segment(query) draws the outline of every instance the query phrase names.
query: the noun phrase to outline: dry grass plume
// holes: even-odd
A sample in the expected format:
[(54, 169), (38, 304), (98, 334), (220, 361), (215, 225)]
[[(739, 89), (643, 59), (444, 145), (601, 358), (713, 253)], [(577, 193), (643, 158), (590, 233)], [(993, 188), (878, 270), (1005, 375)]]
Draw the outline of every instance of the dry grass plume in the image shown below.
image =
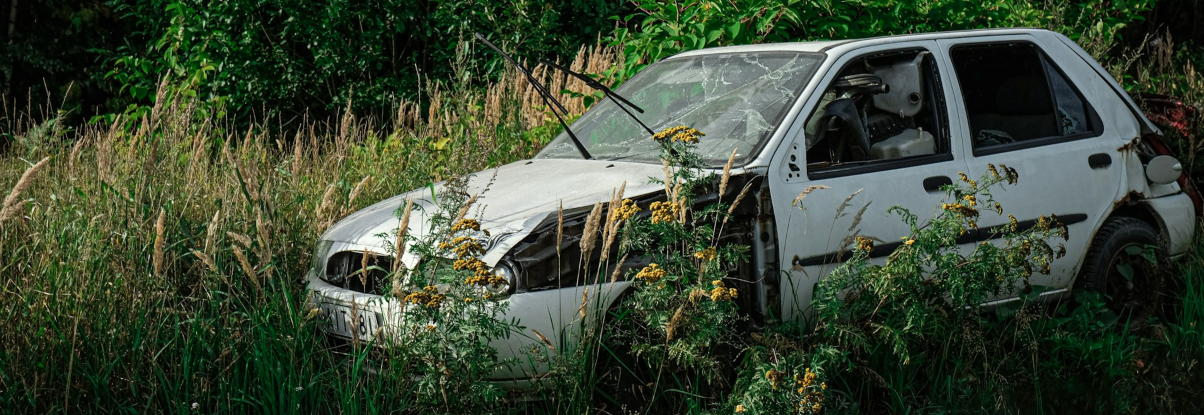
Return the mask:
[(153, 251), (153, 266), (155, 274), (160, 276), (164, 275), (165, 255), (164, 251), (166, 242), (165, 233), (165, 210), (161, 207), (155, 226), (155, 237)]
[(6, 222), (19, 216), (23, 209), (21, 197), (33, 184), (34, 180), (40, 171), (48, 164), (50, 157), (46, 157), (25, 171), (4, 200), (0, 213), (0, 227)]

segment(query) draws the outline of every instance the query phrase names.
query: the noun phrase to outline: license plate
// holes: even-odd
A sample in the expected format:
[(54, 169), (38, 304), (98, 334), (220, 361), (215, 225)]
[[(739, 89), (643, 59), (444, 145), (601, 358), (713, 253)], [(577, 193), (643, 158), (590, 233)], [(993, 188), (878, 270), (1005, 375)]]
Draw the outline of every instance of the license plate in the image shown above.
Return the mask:
[(348, 338), (357, 337), (362, 340), (367, 341), (371, 340), (381, 325), (381, 314), (367, 310), (357, 309), (354, 314), (350, 307), (338, 304), (322, 303), (321, 308), (326, 321), (324, 328), (327, 332)]

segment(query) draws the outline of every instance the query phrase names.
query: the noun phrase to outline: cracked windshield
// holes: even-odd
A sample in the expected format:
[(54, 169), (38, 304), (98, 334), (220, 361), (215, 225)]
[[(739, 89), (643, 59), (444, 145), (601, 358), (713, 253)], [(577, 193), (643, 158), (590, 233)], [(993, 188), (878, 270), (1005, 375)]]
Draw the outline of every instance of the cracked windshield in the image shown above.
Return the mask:
[[(724, 164), (735, 148), (737, 160), (745, 160), (770, 135), (822, 58), (817, 54), (788, 52), (719, 54), (671, 59), (650, 66), (615, 90), (642, 109), (644, 113), (632, 112), (655, 131), (679, 125), (695, 128), (707, 134), (698, 147), (699, 155), (712, 164)], [(609, 99), (605, 99), (592, 108), (570, 127), (595, 159), (658, 162), (659, 149), (648, 133)], [(568, 135), (562, 131), (536, 158), (581, 158)]]

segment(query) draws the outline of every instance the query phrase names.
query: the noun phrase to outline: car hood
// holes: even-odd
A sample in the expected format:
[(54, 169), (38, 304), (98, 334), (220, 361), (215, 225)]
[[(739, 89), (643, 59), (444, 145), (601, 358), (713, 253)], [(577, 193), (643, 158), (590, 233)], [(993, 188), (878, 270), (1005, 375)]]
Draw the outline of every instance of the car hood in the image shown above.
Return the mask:
[[(515, 244), (562, 207), (566, 211), (592, 206), (595, 202), (608, 202), (613, 192), (625, 184), (625, 197), (632, 197), (647, 194), (663, 189), (662, 185), (653, 183), (652, 178), (661, 178), (664, 174), (661, 166), (643, 163), (591, 160), (541, 159), (521, 161), (476, 173), (469, 178), (466, 191), (479, 197), (467, 217), (477, 219), (490, 234), (482, 260), (492, 266)], [(444, 189), (440, 183), (390, 198), (356, 212), (337, 222), (322, 235), (321, 241), (333, 245), (328, 254), (348, 250), (365, 250), (380, 253), (388, 253), (400, 222), (399, 215), (409, 198), (414, 204), (408, 229), (409, 235), (421, 239), (430, 233), (430, 220), (439, 210), (432, 197)], [(401, 261), (412, 268), (417, 261), (408, 248)]]

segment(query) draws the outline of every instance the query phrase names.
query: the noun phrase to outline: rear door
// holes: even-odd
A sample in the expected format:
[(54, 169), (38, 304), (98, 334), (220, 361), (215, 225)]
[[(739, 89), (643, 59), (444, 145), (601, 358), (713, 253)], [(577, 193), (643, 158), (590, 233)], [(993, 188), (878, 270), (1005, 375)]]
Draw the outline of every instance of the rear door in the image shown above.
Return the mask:
[[(887, 215), (887, 210), (897, 204), (922, 217), (932, 217), (944, 195), (939, 186), (951, 183), (965, 167), (960, 142), (950, 139), (958, 124), (948, 116), (947, 96), (952, 95), (936, 41), (912, 41), (883, 44), (862, 48), (839, 57), (821, 79), (820, 87), (792, 126), (770, 169), (769, 176), (782, 268), (780, 288), (780, 317), (788, 319), (808, 315), (816, 282), (848, 258), (858, 236), (875, 239), (878, 247), (869, 255), (882, 261), (910, 231), (898, 215)], [(864, 109), (858, 116), (865, 116), (871, 149), (867, 152), (848, 142), (857, 139), (848, 125), (856, 115), (840, 116), (858, 108)], [(840, 104), (841, 100), (857, 94), (857, 88), (873, 88), (874, 77), (891, 84), (889, 92)]]
[[(954, 140), (966, 143), (963, 149), (968, 168), (965, 172), (973, 177), (986, 173), (990, 165), (1013, 167), (1019, 174), (1019, 183), (994, 189), (991, 194), (1002, 206), (1003, 216), (985, 210), (979, 224), (983, 228), (1009, 223), (1008, 214), (1013, 215), (1024, 229), (1043, 216), (1055, 215), (1069, 227), (1069, 241), (1053, 240), (1050, 245), (1065, 244), (1066, 256), (1053, 262), (1048, 275), (1037, 272), (1030, 277), (1030, 284), (1052, 288), (1055, 294), (1071, 284), (1095, 230), (1109, 211), (1123, 181), (1123, 167), (1117, 148), (1124, 142), (1123, 129), (1111, 128), (1101, 118), (1091, 98), (1076, 81), (1096, 76), (1094, 72), (1084, 68), (1082, 58), (1054, 60), (1036, 36), (1016, 35), (938, 41), (953, 79), (951, 85), (955, 91), (952, 108), (956, 117), (967, 121), (953, 131)], [(1064, 46), (1051, 44), (1057, 57), (1064, 58)], [(992, 239), (993, 235), (983, 232), (979, 239)]]

